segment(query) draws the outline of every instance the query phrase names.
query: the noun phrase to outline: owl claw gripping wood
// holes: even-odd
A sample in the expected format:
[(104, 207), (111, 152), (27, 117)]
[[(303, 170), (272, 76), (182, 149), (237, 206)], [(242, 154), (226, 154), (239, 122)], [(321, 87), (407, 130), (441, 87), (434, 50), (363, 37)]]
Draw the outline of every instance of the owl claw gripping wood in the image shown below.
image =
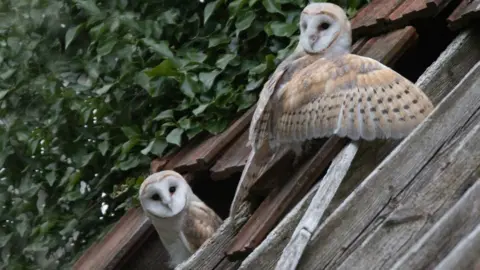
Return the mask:
[(230, 216), (237, 218), (241, 203), (245, 200), (250, 189), (278, 149), (299, 149), (294, 146), (311, 139), (334, 136), (345, 137), (355, 140), (373, 140), (378, 138), (389, 139), (399, 139), (405, 137), (420, 123), (424, 120), (433, 109), (431, 101), (417, 86), (390, 68), (371, 58), (351, 54), (351, 27), (345, 12), (339, 6), (329, 3), (313, 3), (305, 7), (300, 18), (300, 34), (299, 45), (292, 56), (284, 60), (266, 83), (262, 89), (249, 131), (249, 143), (253, 148), (243, 171), (230, 211)]
[(141, 204), (146, 216), (150, 219), (158, 234), (162, 243), (170, 255), (170, 266), (174, 267), (189, 258), (218, 228), (222, 222), (221, 218), (217, 216), (215, 212), (202, 202), (192, 191), (189, 185), (181, 175), (173, 171), (167, 170), (152, 174), (142, 183), (139, 193), (139, 197)]

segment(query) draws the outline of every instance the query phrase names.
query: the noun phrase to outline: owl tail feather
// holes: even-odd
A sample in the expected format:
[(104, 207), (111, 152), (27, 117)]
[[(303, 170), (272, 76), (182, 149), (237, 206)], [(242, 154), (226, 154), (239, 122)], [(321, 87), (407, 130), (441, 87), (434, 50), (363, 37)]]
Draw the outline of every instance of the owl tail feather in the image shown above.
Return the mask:
[(259, 148), (257, 151), (252, 150), (248, 158), (240, 179), (234, 198), (231, 205), (230, 212), (230, 217), (236, 217), (240, 208), (241, 203), (247, 198), (250, 189), (257, 180), (261, 173), (263, 173), (268, 166), (270, 162), (269, 161), (273, 159), (273, 155), (269, 152), (268, 146)]

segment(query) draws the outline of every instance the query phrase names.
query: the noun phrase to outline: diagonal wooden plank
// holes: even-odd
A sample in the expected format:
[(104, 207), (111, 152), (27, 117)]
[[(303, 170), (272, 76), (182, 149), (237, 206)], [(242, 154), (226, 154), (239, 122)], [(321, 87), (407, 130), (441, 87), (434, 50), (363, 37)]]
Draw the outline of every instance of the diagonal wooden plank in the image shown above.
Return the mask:
[[(365, 240), (357, 247), (352, 249), (348, 257), (341, 257), (329, 265), (329, 269), (350, 269), (354, 267), (369, 269), (390, 269), (395, 262), (424, 234), (431, 228), (458, 199), (460, 194), (479, 177), (475, 172), (480, 166), (480, 144), (476, 135), (480, 135), (480, 110), (471, 118), (466, 125), (455, 134), (452, 138), (447, 140), (435, 154), (412, 180), (412, 181), (400, 194), (393, 198), (386, 208), (380, 213), (377, 224), (369, 227), (376, 227), (373, 231), (364, 235)], [(449, 241), (440, 241), (436, 251), (426, 249), (422, 252), (425, 265), (416, 267), (411, 267), (407, 269), (429, 269), (433, 267), (436, 259), (441, 258), (443, 253), (447, 252), (456, 243), (454, 239), (462, 236), (462, 229), (469, 230), (479, 221), (480, 215), (478, 217), (465, 215), (457, 220), (462, 222), (463, 227), (453, 227), (449, 234)]]
[[(430, 269), (434, 267), (442, 257), (440, 253), (445, 253), (451, 251), (450, 254), (455, 254), (455, 246), (462, 238), (466, 237), (478, 227), (480, 223), (480, 181), (477, 181), (445, 215), (414, 245), (392, 266), (391, 270), (426, 269)], [(479, 127), (477, 124), (477, 128), (470, 133), (469, 141), (464, 144), (465, 148), (463, 150), (467, 152), (470, 151), (466, 144), (476, 146), (477, 152), (480, 147), (478, 143), (472, 142), (480, 136)], [(465, 264), (461, 267), (457, 267), (445, 268), (443, 269), (472, 269)], [(446, 261), (442, 262), (445, 266), (453, 262), (448, 262), (451, 258), (445, 258)], [(472, 260), (465, 260), (464, 264), (472, 263)], [(472, 133), (476, 133), (477, 138), (472, 138)], [(480, 245), (475, 251), (480, 251)], [(480, 175), (476, 175), (477, 179)], [(478, 254), (474, 257), (477, 258)]]
[[(480, 19), (480, 0), (463, 0), (460, 4), (447, 19), (448, 23), (448, 27), (452, 30), (457, 30), (467, 26), (472, 21)], [(472, 25), (476, 25), (473, 22)]]
[(478, 257), (478, 252), (480, 249), (480, 223), (471, 233), (460, 242), (457, 246), (436, 268), (438, 270), (463, 269), (473, 269), (477, 270), (480, 269), (480, 260)]
[(361, 8), (355, 16), (351, 21), (352, 29), (354, 36), (363, 35), (375, 31), (379, 31), (385, 28), (386, 26), (388, 15), (397, 7), (404, 1), (402, 0), (373, 0), (367, 5)]
[[(363, 230), (375, 221), (380, 213), (388, 204), (394, 198), (409, 184), (411, 180), (425, 165), (430, 158), (439, 150), (443, 143), (463, 126), (474, 112), (480, 108), (480, 92), (475, 90), (480, 84), (480, 63), (478, 63), (459, 84), (436, 108), (425, 121), (414, 130), (363, 182), (321, 226), (314, 236), (313, 242), (299, 266), (303, 269), (312, 269), (323, 268), (330, 264), (337, 256), (341, 256), (350, 245), (361, 235)], [(358, 205), (369, 206), (358, 209)]]
[(276, 269), (281, 270), (295, 269), (306, 247), (324, 214), (331, 202), (342, 181), (350, 167), (352, 161), (358, 150), (358, 144), (355, 142), (351, 142), (335, 157), (326, 174), (320, 182), (319, 188), (295, 230), (290, 241), (285, 248), (277, 264)]

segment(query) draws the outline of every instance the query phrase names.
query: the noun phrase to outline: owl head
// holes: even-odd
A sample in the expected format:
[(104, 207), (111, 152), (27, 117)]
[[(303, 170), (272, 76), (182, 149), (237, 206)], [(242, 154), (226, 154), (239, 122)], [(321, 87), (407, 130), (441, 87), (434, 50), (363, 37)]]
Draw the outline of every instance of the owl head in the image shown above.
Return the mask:
[(156, 218), (167, 218), (175, 216), (184, 209), (192, 192), (191, 188), (183, 177), (175, 171), (167, 170), (151, 174), (142, 184), (139, 193), (139, 199), (142, 207), (148, 216)]
[(334, 4), (328, 3), (311, 3), (304, 8), (301, 14), (299, 23), (300, 29), (300, 39), (299, 43), (307, 53), (314, 54), (322, 53), (323, 54), (339, 54), (349, 52), (351, 47), (351, 26), (345, 11), (340, 7)]

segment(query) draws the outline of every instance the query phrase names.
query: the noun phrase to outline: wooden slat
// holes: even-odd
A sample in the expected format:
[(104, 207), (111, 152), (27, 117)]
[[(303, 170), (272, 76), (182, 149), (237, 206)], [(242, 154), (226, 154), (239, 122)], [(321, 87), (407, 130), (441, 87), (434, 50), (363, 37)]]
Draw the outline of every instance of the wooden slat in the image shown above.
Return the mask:
[(353, 34), (356, 36), (374, 32), (386, 27), (388, 16), (391, 12), (403, 2), (403, 0), (373, 0), (367, 5), (360, 9), (351, 22)]
[(444, 9), (451, 0), (381, 0), (375, 1), (375, 0), (362, 8), (351, 21), (353, 33), (354, 37), (377, 34), (398, 29), (409, 25), (411, 21), (415, 19), (426, 18), (435, 16)]
[[(480, 227), (480, 181), (477, 181), (445, 215), (414, 245), (393, 265), (392, 270), (425, 269), (431, 269), (438, 264), (438, 261), (445, 257), (441, 254), (456, 254), (455, 249), (463, 250), (461, 241), (476, 230), (475, 227)], [(478, 140), (480, 133), (480, 124), (462, 141), (461, 150), (466, 154), (471, 152), (470, 145), (479, 153), (480, 145), (473, 140)], [(460, 262), (456, 261), (463, 256), (459, 256), (456, 258), (447, 258), (441, 264), (445, 265), (438, 268), (448, 269), (472, 269), (473, 261), (466, 258), (462, 258), (464, 265), (455, 267), (442, 268), (451, 263), (450, 259), (456, 264)], [(476, 253), (474, 258), (477, 259), (480, 251), (480, 237), (477, 241)], [(477, 137), (472, 137), (473, 133), (476, 133)], [(474, 175), (478, 179), (480, 175)], [(480, 166), (480, 161), (476, 166)], [(467, 255), (468, 251), (463, 254)]]
[(480, 248), (480, 223), (473, 232), (462, 240), (454, 250), (437, 266), (437, 270), (464, 269), (469, 269), (480, 270), (480, 260), (478, 256)]
[(238, 119), (234, 121), (232, 125), (219, 135), (212, 136), (191, 148), (180, 160), (174, 160), (175, 165), (171, 167), (178, 172), (192, 172), (202, 170), (206, 170), (211, 166), (222, 150), (234, 139), (246, 129), (252, 118), (255, 106), (253, 106)]
[(406, 25), (413, 19), (417, 19), (421, 18), (432, 17), (438, 14), (451, 0), (407, 0), (400, 5), (388, 16), (389, 24), (393, 24), (401, 26)]
[(475, 112), (480, 109), (480, 92), (475, 88), (480, 86), (480, 62), (472, 70), (459, 84), (436, 108), (423, 123), (413, 131), (363, 182), (321, 226), (317, 231), (311, 244), (299, 266), (303, 269), (317, 269), (336, 265), (333, 261), (359, 245), (354, 243), (360, 239), (365, 232), (375, 225), (380, 213), (392, 204), (395, 205), (397, 197), (409, 184), (441, 147), (461, 129)]
[[(432, 227), (457, 200), (464, 191), (465, 187), (470, 185), (477, 180), (480, 175), (476, 175), (476, 170), (480, 168), (480, 142), (476, 135), (480, 135), (480, 111), (452, 138), (448, 140), (435, 155), (412, 180), (410, 184), (398, 195), (391, 199), (396, 203), (391, 203), (378, 215), (385, 220), (378, 222), (373, 231), (365, 235), (365, 241), (358, 247), (353, 250), (346, 259), (341, 258), (337, 260), (340, 265), (330, 264), (335, 269), (350, 269), (354, 266), (367, 269), (378, 269), (382, 267), (390, 269), (395, 262)], [(449, 234), (449, 238), (433, 243), (436, 247), (425, 248), (417, 255), (423, 259), (416, 266), (412, 261), (398, 269), (430, 269), (466, 234), (480, 221), (480, 215), (473, 213), (456, 217), (459, 226), (450, 227), (448, 232), (441, 235)], [(410, 181), (407, 177), (404, 181)]]
[(447, 19), (449, 28), (453, 30), (457, 30), (468, 25), (470, 21), (476, 20), (476, 22), (472, 22), (472, 26), (478, 25), (480, 18), (480, 0), (463, 0), (461, 3)]
[(285, 248), (276, 266), (276, 270), (286, 270), (295, 269), (305, 249), (311, 238), (313, 233), (326, 213), (327, 208), (331, 203), (342, 181), (347, 173), (358, 150), (358, 143), (351, 142), (338, 154), (332, 162), (325, 176), (320, 181), (319, 187), (315, 195), (302, 218), (298, 224), (294, 232), (290, 241)]
[[(294, 199), (299, 200), (296, 196), (304, 196), (313, 183), (327, 167), (332, 158), (337, 154), (345, 142), (337, 144), (329, 138), (331, 144), (321, 150), (312, 158), (307, 162), (308, 166), (315, 167), (316, 171), (309, 172), (305, 167), (296, 172), (295, 176), (284, 185), (279, 186), (276, 190), (272, 191), (253, 214), (239, 233), (229, 249), (228, 254), (232, 259), (238, 258), (246, 255), (259, 244), (283, 215)], [(416, 38), (416, 33), (414, 28), (409, 26), (403, 29), (396, 31), (385, 36), (372, 39), (374, 41), (367, 41), (363, 47), (359, 49), (359, 54), (365, 55), (386, 63), (391, 64), (392, 59), (397, 59), (392, 52), (399, 54), (403, 52)], [(282, 171), (278, 171), (275, 173), (281, 175)], [(308, 177), (314, 177), (314, 179), (308, 179)], [(328, 152), (334, 149), (334, 152)], [(322, 151), (328, 151), (323, 154)]]
[[(468, 71), (480, 58), (480, 49), (477, 45), (480, 41), (480, 36), (473, 31), (468, 31), (459, 35), (440, 56), (424, 73), (418, 80), (417, 84), (432, 100), (436, 104), (459, 82)], [(257, 269), (273, 270), (282, 251), (288, 242), (297, 224), (308, 206), (312, 195), (309, 196), (284, 218), (280, 223), (267, 237), (264, 242), (245, 259), (240, 268), (242, 270), (255, 269), (255, 267), (260, 267)], [(375, 144), (363, 142), (352, 165), (351, 171), (340, 187), (327, 212), (332, 213), (359, 184), (382, 160), (398, 143), (397, 141), (385, 143), (375, 142)]]
[(225, 179), (229, 177), (234, 173), (242, 171), (245, 165), (252, 147), (245, 145), (248, 140), (248, 127), (232, 144), (221, 156), (216, 162), (215, 165), (210, 168), (211, 178), (216, 181)]
[(130, 250), (141, 238), (143, 235), (147, 234), (151, 226), (150, 221), (145, 217), (141, 208), (135, 208), (128, 211), (105, 236), (101, 241), (94, 244), (75, 262), (73, 269), (78, 270), (87, 270), (114, 269), (115, 267)]

